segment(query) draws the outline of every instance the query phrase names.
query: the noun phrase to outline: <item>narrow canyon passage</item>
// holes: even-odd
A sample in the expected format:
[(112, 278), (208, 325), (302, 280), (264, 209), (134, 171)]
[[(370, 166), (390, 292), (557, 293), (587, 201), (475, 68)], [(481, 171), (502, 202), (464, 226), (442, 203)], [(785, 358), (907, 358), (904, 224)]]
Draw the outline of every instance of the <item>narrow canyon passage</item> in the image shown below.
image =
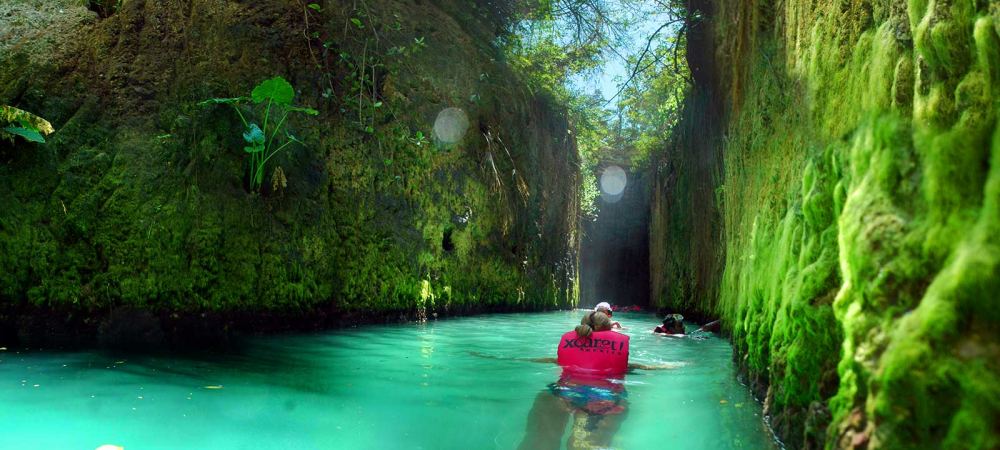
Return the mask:
[[(608, 447), (773, 448), (772, 433), (788, 449), (926, 450), (1000, 450), (1000, 2), (993, 0), (545, 0), (1, 0), (0, 13), (0, 424), (17, 424), (14, 433), (0, 433), (0, 447), (156, 447), (178, 425), (172, 447), (251, 448), (259, 427), (267, 444), (305, 448), (515, 448), (525, 435), (563, 438), (555, 447)], [(642, 313), (598, 313), (601, 302), (641, 308)], [(718, 330), (697, 330), (694, 323), (716, 319)], [(688, 329), (663, 331), (678, 318), (682, 313)]]
[(634, 305), (644, 308), (649, 307), (649, 206), (647, 181), (642, 174), (625, 171), (626, 179), (624, 190), (616, 195), (603, 192), (599, 200), (599, 210), (596, 220), (584, 221), (581, 226), (583, 233), (580, 256), (580, 306), (591, 306), (603, 301), (622, 306)]

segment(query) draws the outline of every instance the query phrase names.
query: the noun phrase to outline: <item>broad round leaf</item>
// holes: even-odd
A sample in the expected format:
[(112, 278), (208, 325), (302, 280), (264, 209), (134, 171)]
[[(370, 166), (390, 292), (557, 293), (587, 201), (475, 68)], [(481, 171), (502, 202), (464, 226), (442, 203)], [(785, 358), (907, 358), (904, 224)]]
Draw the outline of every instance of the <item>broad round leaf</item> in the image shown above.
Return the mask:
[(43, 137), (37, 130), (21, 127), (7, 127), (0, 130), (1, 131), (14, 135), (20, 136), (28, 141), (38, 143), (44, 143), (45, 141)]
[(256, 123), (251, 123), (246, 132), (243, 133), (244, 140), (248, 143), (253, 144), (263, 144), (265, 137), (263, 132)]
[(290, 84), (282, 77), (279, 76), (262, 82), (253, 89), (252, 94), (253, 101), (259, 104), (270, 99), (273, 103), (284, 105), (290, 105), (294, 97), (294, 90)]

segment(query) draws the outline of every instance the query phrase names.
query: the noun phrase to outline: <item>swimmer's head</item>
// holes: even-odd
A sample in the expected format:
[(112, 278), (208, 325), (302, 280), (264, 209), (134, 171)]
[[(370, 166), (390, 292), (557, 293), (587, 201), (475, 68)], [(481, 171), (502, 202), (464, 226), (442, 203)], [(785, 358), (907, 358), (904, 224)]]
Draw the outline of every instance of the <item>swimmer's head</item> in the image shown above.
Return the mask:
[(669, 314), (663, 318), (662, 324), (665, 328), (672, 333), (683, 334), (684, 330), (683, 320), (683, 316), (679, 314)]
[(595, 306), (594, 311), (597, 311), (602, 312), (610, 316), (612, 315), (612, 310), (611, 305), (607, 302), (600, 302)]
[(669, 325), (675, 323), (684, 321), (683, 320), (683, 316), (680, 314), (669, 314), (664, 317), (664, 318), (662, 323), (665, 325)]
[(578, 336), (583, 337), (589, 337), (592, 332), (597, 331), (604, 331), (611, 330), (612, 324), (610, 317), (606, 314), (602, 312), (594, 311), (584, 316), (581, 321), (581, 324), (575, 328)]

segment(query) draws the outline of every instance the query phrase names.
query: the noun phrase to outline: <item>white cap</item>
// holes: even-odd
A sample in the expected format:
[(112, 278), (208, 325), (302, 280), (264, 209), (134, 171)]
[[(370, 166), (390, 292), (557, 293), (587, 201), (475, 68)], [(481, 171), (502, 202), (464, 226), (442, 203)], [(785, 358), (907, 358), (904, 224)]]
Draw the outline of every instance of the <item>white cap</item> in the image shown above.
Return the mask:
[(600, 302), (594, 307), (594, 311), (599, 311), (603, 309), (606, 310), (610, 311), (612, 310), (611, 305), (607, 302)]

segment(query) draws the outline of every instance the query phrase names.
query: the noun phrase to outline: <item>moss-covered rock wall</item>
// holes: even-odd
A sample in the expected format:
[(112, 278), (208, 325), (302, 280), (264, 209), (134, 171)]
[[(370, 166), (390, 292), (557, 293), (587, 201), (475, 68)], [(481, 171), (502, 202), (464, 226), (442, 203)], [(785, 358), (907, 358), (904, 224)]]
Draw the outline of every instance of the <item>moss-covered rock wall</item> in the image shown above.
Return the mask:
[(649, 241), (650, 305), (663, 312), (683, 312), (688, 319), (713, 320), (717, 301), (723, 261), (721, 256), (722, 224), (720, 205), (722, 162), (722, 97), (719, 93), (718, 72), (714, 55), (716, 37), (710, 21), (712, 6), (708, 0), (689, 1), (690, 15), (704, 18), (693, 21), (686, 26), (686, 60), (694, 81), (685, 98), (678, 123), (673, 129), (667, 147), (653, 156), (651, 182)]
[[(58, 129), (44, 145), (0, 142), (0, 322), (5, 340), (54, 345), (118, 328), (113, 319), (136, 322), (134, 311), (168, 336), (183, 334), (190, 317), (218, 317), (220, 327), (283, 329), (473, 311), (542, 309), (574, 305), (577, 293), (578, 156), (562, 110), (524, 88), (491, 45), (492, 30), (466, 2), (337, 2), (186, 0), (157, 1), (129, 0), (99, 16), (74, 1), (5, 1), (0, 20), (0, 101), (47, 117)], [(202, 99), (248, 95), (258, 81), (281, 75), (296, 88), (295, 103), (318, 109), (318, 116), (290, 115), (286, 127), (304, 144), (292, 145), (269, 163), (259, 194), (249, 187), (240, 119), (229, 106), (198, 106)], [(439, 113), (449, 106), (463, 110), (470, 126), (457, 144), (437, 140), (432, 127)]]
[[(1000, 6), (988, 1), (719, 1), (704, 12), (713, 34), (714, 76), (707, 80), (711, 98), (723, 105), (724, 128), (711, 137), (722, 152), (722, 177), (699, 186), (716, 190), (723, 220), (724, 266), (716, 297), (699, 298), (693, 309), (720, 315), (733, 340), (739, 365), (763, 398), (772, 425), (788, 446), (795, 448), (988, 449), (1000, 447), (1000, 221)], [(653, 273), (662, 285), (684, 284), (669, 272)], [(661, 205), (685, 204), (661, 189)], [(654, 226), (652, 239), (676, 228)]]

